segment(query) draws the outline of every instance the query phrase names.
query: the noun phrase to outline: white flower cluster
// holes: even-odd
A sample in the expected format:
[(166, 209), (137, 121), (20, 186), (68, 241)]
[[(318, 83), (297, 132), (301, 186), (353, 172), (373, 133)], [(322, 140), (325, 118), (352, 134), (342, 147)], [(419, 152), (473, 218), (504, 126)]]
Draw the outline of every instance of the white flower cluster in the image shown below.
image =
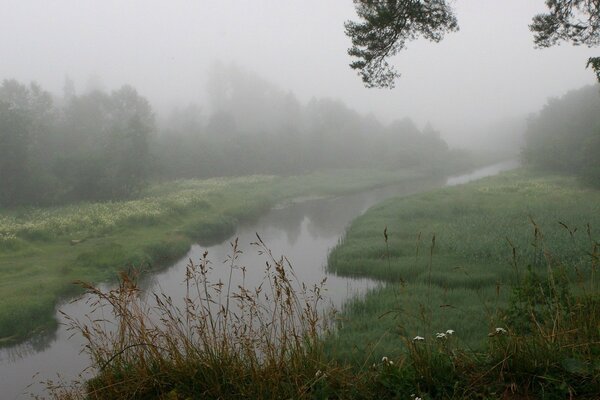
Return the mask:
[[(449, 337), (447, 336), (452, 336), (455, 332), (455, 330), (449, 329), (444, 332), (440, 332), (435, 334), (435, 337), (438, 339), (446, 339)], [(425, 341), (425, 338), (421, 336), (416, 336), (413, 338), (413, 342)]]
[(148, 189), (146, 197), (128, 201), (87, 203), (51, 208), (34, 208), (21, 215), (0, 214), (0, 240), (6, 240), (24, 234), (46, 233), (54, 235), (69, 234), (83, 234), (92, 232), (105, 232), (127, 221), (151, 221), (170, 213), (187, 209), (207, 201), (209, 194), (223, 190), (232, 185), (247, 184), (253, 184), (272, 181), (273, 177), (263, 176), (249, 176), (251, 177), (179, 181), (164, 185), (159, 185)]
[(394, 365), (393, 361), (388, 359), (388, 357), (384, 356), (382, 359), (382, 363), (386, 364), (387, 365)]
[(12, 232), (0, 232), (0, 242), (8, 242), (12, 240), (16, 239), (16, 235)]

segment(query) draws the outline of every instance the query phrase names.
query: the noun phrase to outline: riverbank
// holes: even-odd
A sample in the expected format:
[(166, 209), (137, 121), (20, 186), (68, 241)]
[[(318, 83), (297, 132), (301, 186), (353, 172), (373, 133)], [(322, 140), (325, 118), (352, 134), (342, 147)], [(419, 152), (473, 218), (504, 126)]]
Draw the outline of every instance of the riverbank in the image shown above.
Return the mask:
[(71, 282), (78, 280), (97, 282), (115, 279), (117, 271), (131, 266), (155, 269), (166, 265), (186, 253), (191, 243), (198, 242), (204, 245), (223, 240), (232, 234), (239, 222), (256, 217), (277, 204), (302, 196), (330, 196), (397, 183), (416, 181), (424, 178), (425, 174), (415, 171), (337, 170), (288, 177), (260, 176), (236, 178), (176, 181), (152, 186), (138, 198), (131, 201), (83, 204), (47, 209), (11, 210), (0, 214), (0, 294), (0, 335), (4, 346), (36, 332), (55, 329), (54, 308), (60, 299), (75, 294), (79, 288)]
[[(590, 246), (600, 237), (600, 191), (587, 187), (573, 177), (540, 175), (522, 168), (465, 185), (441, 189), (400, 199), (390, 199), (372, 208), (353, 222), (338, 246), (329, 254), (328, 269), (338, 274), (369, 277), (390, 283), (385, 287), (369, 293), (364, 300), (348, 304), (343, 317), (345, 322), (339, 333), (340, 348), (357, 349), (357, 356), (363, 356), (367, 341), (372, 346), (383, 337), (374, 356), (397, 354), (401, 349), (402, 338), (460, 328), (460, 340), (474, 349), (485, 342), (490, 322), (507, 303), (515, 277), (515, 262), (524, 270), (529, 266), (546, 269), (544, 253), (551, 254), (553, 261), (585, 273), (590, 267)], [(379, 316), (394, 310), (386, 319)], [(427, 311), (425, 316), (415, 310)]]
[[(328, 340), (329, 352), (337, 359), (352, 365), (370, 365), (386, 356), (408, 368), (396, 377), (398, 386), (420, 384), (444, 399), (465, 390), (494, 398), (502, 398), (502, 390), (535, 398), (541, 393), (562, 398), (578, 393), (583, 399), (600, 390), (598, 359), (600, 352), (599, 310), (600, 288), (596, 277), (600, 242), (600, 191), (584, 185), (574, 177), (538, 174), (523, 168), (470, 183), (403, 198), (390, 199), (374, 207), (353, 221), (345, 236), (329, 255), (328, 270), (343, 275), (371, 277), (386, 282), (385, 286), (372, 290), (363, 298), (348, 302), (341, 312), (337, 331)], [(496, 394), (487, 393), (482, 382), (495, 386)]]
[[(568, 398), (596, 399), (600, 386), (598, 363), (600, 336), (600, 298), (595, 274), (598, 264), (597, 222), (600, 191), (587, 188), (571, 177), (538, 175), (523, 169), (465, 185), (384, 201), (356, 219), (330, 258), (330, 266), (337, 260), (336, 272), (376, 277), (387, 282), (384, 288), (376, 289), (346, 306), (336, 317), (337, 327), (329, 336), (321, 336), (329, 319), (319, 316), (320, 286), (303, 287), (284, 259), (274, 258), (259, 238), (259, 244), (270, 268), (264, 289), (256, 291), (233, 287), (232, 298), (247, 312), (228, 314), (229, 298), (219, 295), (230, 288), (205, 284), (201, 260), (196, 270), (202, 275), (190, 285), (201, 285), (200, 293), (216, 288), (217, 294), (191, 297), (179, 311), (171, 311), (170, 296), (156, 297), (156, 305), (140, 304), (138, 297), (95, 291), (96, 295), (127, 313), (121, 321), (125, 334), (113, 336), (103, 328), (86, 337), (99, 373), (84, 385), (56, 396), (67, 399), (91, 391), (96, 398), (165, 398), (182, 399), (202, 395), (213, 398), (319, 398), (393, 399), (401, 398), (443, 399)], [(144, 306), (158, 311), (165, 318), (154, 325)], [(214, 309), (193, 302), (210, 298), (218, 302)], [(126, 293), (132, 287), (127, 283), (119, 288)], [(186, 322), (178, 315), (195, 315)], [(232, 273), (244, 273), (232, 264)], [(357, 248), (365, 240), (371, 244)]]

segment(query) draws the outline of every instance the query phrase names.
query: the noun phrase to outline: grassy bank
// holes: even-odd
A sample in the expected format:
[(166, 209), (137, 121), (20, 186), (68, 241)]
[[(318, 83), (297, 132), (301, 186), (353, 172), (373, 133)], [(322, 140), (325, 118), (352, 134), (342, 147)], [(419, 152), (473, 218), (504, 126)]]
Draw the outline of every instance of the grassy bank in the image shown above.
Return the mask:
[[(328, 340), (329, 351), (337, 358), (356, 366), (369, 365), (385, 356), (405, 365), (406, 371), (398, 371), (397, 385), (420, 384), (434, 398), (460, 398), (468, 392), (486, 398), (530, 394), (532, 398), (564, 398), (577, 393), (586, 398), (600, 390), (600, 369), (599, 286), (596, 274), (599, 263), (600, 191), (585, 186), (573, 177), (540, 175), (526, 170), (516, 170), (466, 185), (442, 189), (405, 198), (390, 199), (372, 208), (352, 223), (345, 236), (330, 254), (329, 269), (343, 275), (372, 277), (384, 281), (385, 286), (347, 304), (339, 317), (339, 330)], [(484, 394), (483, 381), (495, 387), (496, 392)]]
[(365, 170), (337, 170), (290, 177), (257, 176), (251, 177), (177, 181), (153, 185), (137, 198), (130, 201), (80, 204), (56, 208), (3, 210), (0, 214), (0, 339), (0, 343), (8, 344), (40, 330), (53, 329), (55, 306), (59, 300), (74, 293), (78, 289), (71, 282), (78, 280), (97, 282), (114, 279), (117, 271), (132, 265), (137, 267), (158, 268), (183, 255), (194, 241), (207, 244), (224, 239), (232, 234), (239, 221), (254, 218), (277, 203), (300, 196), (333, 195), (409, 180), (419, 179), (420, 173)]
[(364, 343), (376, 344), (378, 338), (386, 338), (378, 344), (376, 354), (394, 354), (401, 350), (402, 338), (460, 329), (460, 341), (471, 347), (478, 347), (485, 339), (499, 307), (505, 306), (512, 284), (530, 266), (535, 270), (545, 271), (549, 257), (555, 265), (568, 265), (573, 279), (589, 278), (590, 253), (600, 234), (600, 191), (582, 185), (575, 179), (563, 176), (542, 176), (522, 169), (487, 178), (471, 184), (442, 189), (401, 199), (391, 199), (372, 208), (353, 222), (345, 236), (329, 256), (329, 269), (339, 274), (371, 277), (390, 283), (385, 287), (374, 291), (363, 300), (351, 303), (345, 310), (344, 322), (339, 339), (341, 348), (358, 350), (357, 356), (364, 354)]

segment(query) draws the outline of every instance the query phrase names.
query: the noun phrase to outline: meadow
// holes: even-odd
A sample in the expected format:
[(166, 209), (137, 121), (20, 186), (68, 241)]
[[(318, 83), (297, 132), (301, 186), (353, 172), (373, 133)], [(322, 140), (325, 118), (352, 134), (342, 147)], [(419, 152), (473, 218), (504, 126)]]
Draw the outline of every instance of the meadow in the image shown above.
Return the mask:
[(80, 291), (73, 281), (97, 282), (115, 280), (118, 271), (132, 267), (148, 270), (165, 266), (184, 254), (195, 241), (206, 245), (223, 240), (232, 234), (240, 221), (255, 218), (275, 204), (303, 196), (330, 196), (421, 177), (421, 173), (414, 171), (361, 170), (329, 170), (298, 176), (253, 176), (237, 178), (217, 178), (202, 180), (181, 180), (158, 183), (150, 186), (134, 199), (115, 202), (82, 203), (52, 208), (19, 208), (0, 211), (0, 344), (9, 344), (35, 333), (55, 329), (54, 308), (62, 300)]

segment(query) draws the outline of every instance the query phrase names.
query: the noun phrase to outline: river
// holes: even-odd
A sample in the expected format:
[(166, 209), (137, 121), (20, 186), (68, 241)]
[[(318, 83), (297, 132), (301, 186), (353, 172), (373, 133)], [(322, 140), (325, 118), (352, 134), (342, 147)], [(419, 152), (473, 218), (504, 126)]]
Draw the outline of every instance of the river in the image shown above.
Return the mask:
[[(143, 284), (147, 291), (161, 291), (174, 298), (181, 298), (184, 293), (185, 268), (190, 259), (197, 262), (204, 251), (208, 251), (209, 259), (218, 267), (231, 253), (231, 240), (237, 237), (242, 252), (237, 264), (247, 267), (246, 282), (250, 288), (262, 278), (265, 257), (249, 244), (255, 242), (257, 232), (276, 256), (285, 255), (290, 261), (299, 280), (309, 285), (327, 278), (325, 297), (338, 309), (348, 297), (363, 295), (368, 289), (378, 285), (377, 281), (337, 276), (327, 272), (325, 268), (328, 252), (338, 243), (350, 221), (363, 213), (374, 204), (393, 196), (405, 196), (438, 187), (461, 184), (517, 167), (519, 162), (507, 161), (479, 169), (471, 173), (449, 178), (445, 181), (416, 182), (399, 186), (389, 186), (344, 196), (291, 202), (274, 208), (255, 221), (241, 224), (231, 238), (217, 245), (205, 247), (200, 244), (193, 244), (188, 253), (170, 267), (147, 277)], [(57, 312), (57, 318), (61, 324), (53, 335), (36, 338), (28, 343), (0, 350), (0, 398), (8, 400), (30, 398), (30, 394), (42, 395), (45, 386), (41, 382), (50, 379), (56, 380), (59, 375), (67, 381), (74, 379), (89, 365), (89, 358), (81, 352), (83, 340), (79, 335), (72, 336), (64, 324), (65, 318)], [(59, 309), (68, 315), (81, 319), (89, 309), (84, 299), (77, 301), (60, 305)], [(227, 268), (214, 268), (213, 282), (220, 278), (226, 282)]]

